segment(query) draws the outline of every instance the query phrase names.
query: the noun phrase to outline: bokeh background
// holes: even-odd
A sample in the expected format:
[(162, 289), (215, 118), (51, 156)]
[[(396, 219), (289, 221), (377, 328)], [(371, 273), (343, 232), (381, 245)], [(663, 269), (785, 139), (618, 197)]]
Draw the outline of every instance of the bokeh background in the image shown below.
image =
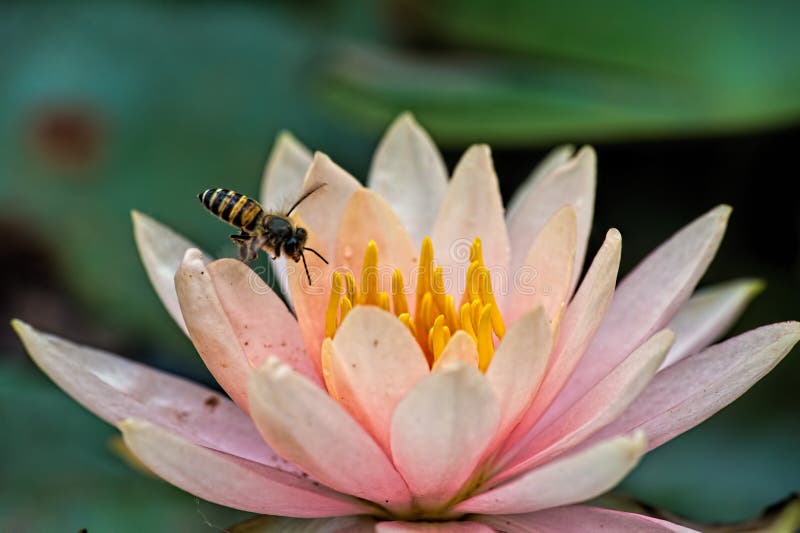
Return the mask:
[[(129, 211), (135, 208), (158, 218), (218, 255), (234, 256), (226, 228), (203, 212), (195, 197), (201, 189), (221, 185), (256, 195), (263, 164), (278, 131), (287, 130), (363, 179), (380, 134), (395, 114), (410, 109), (441, 145), (450, 169), (469, 142), (490, 142), (506, 200), (550, 147), (565, 142), (595, 144), (599, 155), (599, 186), (592, 246), (595, 250), (606, 228), (617, 226), (625, 237), (623, 273), (683, 224), (720, 202), (735, 206), (728, 235), (703, 284), (744, 276), (763, 277), (768, 286), (735, 327), (736, 332), (769, 322), (800, 318), (798, 255), (800, 231), (797, 158), (800, 130), (800, 3), (792, 1), (641, 1), (339, 0), (172, 2), (2, 2), (0, 16), (0, 319), (21, 318), (40, 328), (210, 384), (210, 376), (151, 291), (133, 244)], [(10, 327), (0, 327), (0, 531), (213, 531), (248, 516), (200, 501), (130, 467), (109, 446), (117, 431), (89, 414), (49, 382), (28, 360)], [(800, 353), (795, 353), (739, 400), (706, 423), (648, 455), (619, 491), (647, 503), (702, 521), (741, 520), (800, 489)]]

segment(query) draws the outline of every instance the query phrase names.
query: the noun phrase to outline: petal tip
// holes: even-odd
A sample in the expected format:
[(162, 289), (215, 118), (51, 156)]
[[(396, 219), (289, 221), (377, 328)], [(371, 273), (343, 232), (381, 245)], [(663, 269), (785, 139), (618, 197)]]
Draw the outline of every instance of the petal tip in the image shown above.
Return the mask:
[(622, 238), (621, 234), (618, 229), (614, 228), (612, 228), (607, 231), (606, 238), (606, 240), (611, 241), (617, 242), (621, 242)]

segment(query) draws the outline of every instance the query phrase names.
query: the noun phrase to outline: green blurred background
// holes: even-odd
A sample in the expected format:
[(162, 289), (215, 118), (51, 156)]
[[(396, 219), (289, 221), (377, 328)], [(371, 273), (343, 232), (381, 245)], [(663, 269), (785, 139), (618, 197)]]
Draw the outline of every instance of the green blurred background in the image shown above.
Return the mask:
[[(195, 198), (200, 189), (221, 185), (256, 195), (263, 164), (276, 134), (284, 128), (363, 179), (380, 133), (398, 112), (410, 109), (441, 145), (450, 168), (469, 142), (490, 142), (506, 200), (549, 147), (564, 142), (596, 144), (599, 155), (599, 190), (592, 246), (596, 247), (606, 228), (616, 225), (625, 236), (623, 272), (690, 219), (722, 201), (735, 206), (728, 237), (703, 284), (746, 275), (764, 277), (768, 287), (735, 328), (739, 332), (763, 323), (800, 318), (798, 264), (800, 213), (796, 157), (800, 126), (800, 2), (713, 1), (697, 2), (471, 0), (291, 1), (279, 2), (5, 2), (0, 5), (0, 267), (0, 312), (4, 321), (16, 316), (36, 326), (210, 384), (210, 376), (151, 291), (133, 245), (129, 213), (133, 207), (156, 217), (220, 256), (233, 256), (225, 227), (203, 213)], [(133, 470), (107, 448), (115, 431), (68, 399), (30, 363), (9, 327), (0, 331), (0, 531), (211, 531), (247, 517), (203, 502)], [(619, 490), (644, 502), (704, 521), (741, 520), (800, 488), (800, 420), (797, 413), (800, 359), (795, 353), (741, 399), (708, 422), (650, 454)]]

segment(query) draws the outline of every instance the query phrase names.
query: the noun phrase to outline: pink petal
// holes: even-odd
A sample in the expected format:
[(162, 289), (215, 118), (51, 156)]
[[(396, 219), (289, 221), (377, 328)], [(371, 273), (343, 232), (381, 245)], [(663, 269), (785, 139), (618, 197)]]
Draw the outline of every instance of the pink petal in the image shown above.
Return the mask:
[(99, 350), (74, 344), (54, 336), (42, 333), (20, 321), (14, 321), (13, 325), (33, 360), (55, 383), (82, 405), (110, 423), (115, 424), (126, 418), (139, 418), (161, 425), (196, 444), (286, 470), (298, 472), (295, 468), (279, 458), (263, 441), (250, 419), (228, 399), (205, 387)]
[(446, 345), (439, 358), (435, 362), (432, 368), (432, 372), (437, 372), (444, 368), (454, 364), (466, 364), (478, 368), (479, 356), (476, 345), (470, 335), (463, 330), (459, 330), (454, 334)]
[(448, 502), (469, 478), (496, 431), (500, 415), (498, 406), (489, 383), (479, 371), (471, 365), (461, 364), (444, 367), (423, 380), (397, 405), (391, 424), (391, 449), (395, 464), (402, 474), (413, 494), (417, 505), (424, 509), (436, 508)]
[[(307, 246), (314, 248), (329, 261), (333, 259), (339, 224), (352, 194), (361, 187), (357, 180), (330, 160), (328, 156), (318, 152), (315, 155), (304, 182), (304, 190), (309, 190), (320, 183), (326, 183), (324, 187), (304, 201), (297, 209), (294, 216), (296, 225), (306, 228), (309, 234)], [(325, 337), (324, 320), (330, 289), (330, 278), (334, 265), (324, 263), (312, 255), (307, 253), (313, 283), (309, 286), (304, 268), (294, 263), (289, 264), (287, 269), (288, 283), (295, 312), (310, 358), (318, 367), (321, 345)]]
[(579, 361), (601, 323), (612, 298), (621, 254), (621, 236), (617, 230), (612, 229), (607, 233), (605, 242), (601, 247), (591, 265), (575, 297), (568, 307), (561, 322), (556, 344), (543, 381), (537, 394), (508, 441), (511, 445), (524, 436), (533, 426), (560, 391)]
[(252, 373), (249, 380), (249, 397), (252, 416), (263, 437), (281, 456), (297, 465), (323, 483), (341, 492), (377, 502), (383, 507), (397, 511), (406, 510), (411, 498), (405, 483), (379, 446), (359, 424), (337, 403), (322, 390), (274, 358), (270, 358), (259, 370)]
[(642, 428), (650, 439), (650, 449), (657, 447), (705, 420), (745, 392), (757, 381), (775, 367), (800, 339), (800, 322), (785, 322), (762, 327), (748, 332), (711, 347), (698, 354), (690, 356), (658, 373), (651, 383), (629, 408), (614, 422), (599, 433), (597, 437)]
[(510, 301), (507, 307), (507, 320), (512, 323), (522, 313), (539, 305), (544, 306), (548, 317), (552, 322), (557, 322), (567, 302), (571, 288), (572, 274), (576, 249), (577, 227), (577, 220), (574, 208), (568, 205), (558, 210), (547, 222), (534, 240), (523, 263), (513, 271), (515, 289), (509, 297)]
[(119, 424), (127, 446), (148, 468), (167, 481), (198, 497), (225, 506), (256, 513), (279, 514), (298, 517), (337, 516), (369, 513), (377, 511), (363, 502), (336, 492), (298, 474), (293, 474), (197, 445), (167, 429), (143, 420), (127, 419)]
[[(505, 272), (509, 264), (510, 248), (503, 212), (503, 205), (489, 148), (485, 145), (474, 145), (468, 149), (457, 165), (436, 218), (432, 236), (437, 264), (442, 265), (446, 288), (451, 293), (460, 292), (464, 289), (453, 284), (464, 279), (469, 262), (469, 245), (476, 237), (480, 237), (486, 266), (491, 270)], [(504, 294), (497, 290), (495, 296), (499, 301)]]
[[(260, 198), (262, 205), (269, 209), (277, 207), (280, 203), (288, 200), (292, 202), (301, 196), (303, 182), (312, 160), (311, 152), (291, 134), (283, 131), (277, 138), (265, 167), (262, 180)], [(290, 297), (287, 274), (286, 270), (287, 266), (285, 255), (272, 261), (272, 268), (285, 296)]]
[(283, 302), (257, 274), (241, 261), (234, 259), (222, 259), (207, 265), (208, 277), (214, 288), (226, 317), (251, 367), (260, 367), (268, 356), (274, 356), (310, 380), (322, 385), (318, 371), (306, 354), (302, 338), (296, 321)]
[(591, 147), (585, 146), (570, 160), (557, 165), (553, 164), (563, 159), (567, 151), (555, 153), (545, 172), (536, 172), (530, 185), (524, 186), (509, 211), (508, 220), (508, 230), (511, 238), (512, 256), (512, 269), (522, 265), (533, 241), (553, 214), (565, 205), (573, 205), (577, 215), (577, 243), (570, 287), (570, 294), (578, 282), (586, 252), (593, 214), (596, 182), (596, 154)]
[(428, 532), (451, 533), (493, 533), (494, 529), (482, 524), (471, 522), (379, 522), (375, 528), (375, 533), (423, 533)]
[(385, 199), (397, 214), (417, 247), (425, 236), (430, 234), (433, 224), (447, 185), (447, 170), (440, 153), (428, 134), (416, 121), (410, 113), (402, 113), (391, 125), (378, 146), (373, 159), (368, 180), (369, 187)]
[(518, 422), (524, 411), (530, 404), (543, 378), (553, 343), (553, 334), (545, 312), (541, 306), (522, 315), (509, 329), (499, 345), (486, 372), (486, 377), (490, 384), (498, 401), (501, 415), (495, 441), (502, 440)]
[(694, 531), (685, 527), (662, 520), (642, 515), (607, 509), (584, 506), (568, 506), (544, 510), (528, 514), (521, 514), (493, 516), (489, 515), (478, 516), (473, 519), (505, 533), (529, 533), (534, 531), (538, 533), (582, 533), (599, 530), (617, 533), (690, 533)]
[[(156, 292), (169, 313), (184, 332), (188, 333), (180, 308), (174, 282), (174, 277), (187, 250), (196, 246), (192, 243), (166, 226), (139, 212), (133, 210), (132, 217), (134, 228), (134, 235), (138, 250), (148, 276)], [(213, 260), (208, 256), (201, 253), (202, 261), (207, 263)]]
[(525, 513), (579, 502), (595, 497), (612, 488), (636, 465), (646, 449), (644, 433), (639, 432), (631, 437), (617, 437), (609, 439), (572, 455), (559, 458), (478, 495), (457, 504), (454, 508), (454, 512), (493, 514), (506, 514)]
[[(391, 293), (392, 274), (395, 268), (400, 269), (407, 283), (414, 279), (418, 261), (418, 251), (400, 221), (386, 202), (376, 193), (367, 189), (360, 189), (352, 195), (340, 222), (334, 262), (338, 271), (353, 272), (357, 280), (361, 276), (364, 254), (370, 240), (375, 240), (379, 253), (378, 269), (374, 273), (378, 278), (379, 289)], [(415, 303), (413, 298), (409, 298), (409, 305), (412, 312)]]
[(751, 300), (763, 290), (763, 284), (760, 280), (744, 279), (716, 285), (698, 291), (680, 310), (670, 322), (668, 327), (676, 333), (676, 342), (668, 354), (663, 364), (662, 369), (675, 363), (687, 356), (696, 353), (715, 341), (731, 327), (739, 317)]
[(526, 470), (576, 446), (619, 416), (636, 398), (653, 378), (674, 340), (674, 334), (669, 330), (664, 330), (652, 337), (629, 356), (616, 368), (562, 414), (559, 418), (552, 420), (546, 415), (520, 443), (520, 451), (515, 455), (522, 460), (502, 472), (497, 479), (506, 479), (518, 473)]
[(422, 379), (430, 373), (426, 358), (408, 329), (393, 315), (374, 306), (358, 306), (349, 313), (337, 332), (333, 340), (332, 368), (338, 401), (351, 413), (385, 450), (389, 451), (389, 433), (392, 415), (398, 402)]
[(688, 298), (713, 257), (722, 239), (731, 209), (723, 205), (714, 209), (681, 230), (639, 264), (621, 283), (600, 329), (587, 350), (585, 355), (561, 393), (550, 408), (557, 414), (561, 412), (610, 371), (644, 340), (665, 325)]
[(575, 145), (561, 145), (553, 149), (537, 164), (529, 175), (513, 194), (510, 200), (507, 204), (507, 220), (513, 216), (518, 216), (517, 212), (521, 205), (527, 198), (528, 192), (533, 185), (544, 176), (550, 173), (568, 161), (575, 153)]
[(224, 309), (201, 252), (195, 249), (191, 249), (186, 252), (183, 262), (175, 275), (175, 285), (182, 312), (191, 338), (195, 347), (209, 370), (219, 384), (237, 405), (247, 413), (248, 409), (246, 382), (250, 366), (249, 362)]

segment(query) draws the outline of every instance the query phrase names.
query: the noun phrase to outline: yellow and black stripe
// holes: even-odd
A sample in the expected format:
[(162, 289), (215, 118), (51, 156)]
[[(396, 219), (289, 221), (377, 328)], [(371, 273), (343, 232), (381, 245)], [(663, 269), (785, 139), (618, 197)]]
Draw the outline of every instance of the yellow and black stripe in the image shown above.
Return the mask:
[(220, 188), (212, 188), (205, 191), (197, 196), (206, 208), (221, 219), (230, 224), (246, 231), (254, 230), (258, 221), (263, 213), (262, 207), (254, 200), (234, 191)]

